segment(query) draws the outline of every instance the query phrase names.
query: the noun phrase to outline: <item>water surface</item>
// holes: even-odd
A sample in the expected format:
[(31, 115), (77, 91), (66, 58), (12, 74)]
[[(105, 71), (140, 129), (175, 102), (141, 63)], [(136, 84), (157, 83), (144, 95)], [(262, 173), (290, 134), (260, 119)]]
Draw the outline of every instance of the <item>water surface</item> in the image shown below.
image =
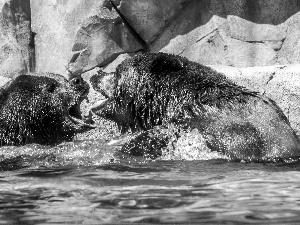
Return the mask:
[(2, 153), (0, 167), (0, 224), (121, 224), (251, 224), (300, 224), (300, 162), (278, 163), (251, 163), (229, 162), (223, 159), (185, 161), (179, 160), (148, 160), (141, 158), (128, 157), (113, 153), (112, 148), (105, 146), (103, 142), (97, 141), (87, 141), (85, 142), (68, 143), (55, 147), (44, 147), (37, 145), (33, 145), (22, 147), (7, 147), (1, 148)]

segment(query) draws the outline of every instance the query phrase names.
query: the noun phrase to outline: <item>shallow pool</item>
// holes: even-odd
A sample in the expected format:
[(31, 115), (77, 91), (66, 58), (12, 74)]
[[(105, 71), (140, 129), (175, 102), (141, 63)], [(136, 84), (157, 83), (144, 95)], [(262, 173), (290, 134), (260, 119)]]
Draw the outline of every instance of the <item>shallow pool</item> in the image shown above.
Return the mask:
[(142, 158), (134, 158), (112, 153), (112, 147), (107, 147), (103, 141), (79, 141), (54, 147), (44, 147), (37, 145), (31, 145), (23, 147), (2, 147), (0, 157), (0, 224), (113, 224), (129, 224), (133, 223), (156, 224), (300, 224), (300, 162), (280, 163), (249, 163), (229, 162), (223, 159), (202, 160), (188, 161), (146, 160)]

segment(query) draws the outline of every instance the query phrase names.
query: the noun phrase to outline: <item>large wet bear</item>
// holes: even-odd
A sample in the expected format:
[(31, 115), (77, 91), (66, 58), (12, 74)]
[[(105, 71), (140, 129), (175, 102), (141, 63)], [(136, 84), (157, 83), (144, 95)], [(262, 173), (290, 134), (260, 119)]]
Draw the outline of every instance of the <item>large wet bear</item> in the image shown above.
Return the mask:
[[(123, 132), (130, 129), (134, 132), (144, 130), (145, 132), (138, 136), (138, 139), (150, 133), (156, 133), (158, 125), (162, 130), (172, 124), (182, 130), (190, 131), (196, 128), (203, 137), (206, 145), (210, 150), (220, 152), (233, 159), (256, 160), (268, 158), (283, 158), (295, 156), (300, 156), (300, 145), (299, 140), (290, 126), (289, 121), (275, 102), (268, 98), (238, 85), (228, 79), (222, 74), (206, 66), (190, 61), (183, 57), (162, 53), (149, 53), (138, 55), (121, 63), (114, 74), (99, 74), (92, 77), (91, 82), (96, 90), (100, 91), (108, 99), (98, 106), (100, 116), (114, 120)], [(159, 135), (149, 136), (156, 137), (150, 141), (153, 145), (153, 140), (160, 140)], [(154, 145), (155, 146), (165, 146), (162, 144)], [(156, 131), (152, 132), (154, 127)], [(166, 136), (162, 135), (162, 139)]]
[(84, 121), (80, 114), (79, 105), (88, 93), (89, 87), (87, 83), (83, 81), (80, 77), (67, 81), (63, 76), (55, 74), (39, 73), (41, 74), (21, 75), (4, 86), (0, 92), (0, 145), (23, 145), (29, 143), (50, 144), (54, 144), (64, 140), (68, 140), (77, 132), (82, 131), (86, 128), (91, 128), (93, 127)]

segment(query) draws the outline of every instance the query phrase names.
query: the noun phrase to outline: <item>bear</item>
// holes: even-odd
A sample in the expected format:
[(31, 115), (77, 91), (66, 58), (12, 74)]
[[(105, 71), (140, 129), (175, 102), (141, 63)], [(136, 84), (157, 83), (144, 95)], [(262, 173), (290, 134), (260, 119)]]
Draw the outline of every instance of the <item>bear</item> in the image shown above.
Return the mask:
[(55, 144), (65, 140), (71, 140), (74, 135), (78, 132), (82, 132), (88, 129), (95, 128), (90, 122), (81, 116), (80, 108), (80, 104), (87, 95), (89, 91), (89, 85), (80, 77), (73, 78), (69, 81), (59, 74), (47, 73), (29, 73), (20, 75), (3, 86), (0, 91), (0, 146), (7, 145), (12, 145), (17, 146), (31, 143), (44, 144)]
[[(147, 147), (146, 142), (153, 144), (153, 140), (158, 140), (162, 136), (161, 142), (154, 146), (163, 148), (168, 145), (168, 141), (180, 138), (182, 132), (190, 132), (196, 129), (202, 139), (205, 146), (213, 152), (218, 152), (233, 160), (259, 161), (273, 159), (280, 159), (300, 156), (300, 143), (286, 116), (273, 100), (256, 92), (241, 86), (228, 79), (225, 75), (216, 71), (211, 68), (189, 60), (181, 56), (164, 53), (142, 53), (124, 61), (116, 68), (116, 72), (108, 74), (103, 72), (93, 75), (90, 80), (94, 89), (102, 93), (107, 99), (91, 110), (97, 111), (97, 115), (116, 122), (123, 133), (130, 131), (137, 134), (136, 138), (126, 145), (128, 152), (143, 155), (143, 152), (149, 153), (154, 149), (150, 146)], [(166, 129), (171, 126), (173, 131), (166, 135)], [(147, 137), (150, 141), (141, 141), (141, 137)], [(155, 156), (159, 155), (156, 148)], [(144, 151), (144, 147), (149, 149)]]

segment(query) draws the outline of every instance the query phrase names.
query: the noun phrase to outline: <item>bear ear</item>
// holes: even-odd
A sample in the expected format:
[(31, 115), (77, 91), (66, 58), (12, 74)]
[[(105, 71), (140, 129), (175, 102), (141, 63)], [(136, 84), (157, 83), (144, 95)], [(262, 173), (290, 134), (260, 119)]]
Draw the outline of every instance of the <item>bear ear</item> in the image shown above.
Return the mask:
[(50, 93), (54, 93), (57, 87), (58, 86), (54, 83), (50, 83), (49, 85), (48, 83), (44, 89), (46, 91)]
[(183, 63), (178, 56), (170, 55), (166, 54), (162, 54), (158, 56), (152, 61), (150, 68), (150, 72), (153, 73), (174, 72), (177, 72), (183, 69)]

